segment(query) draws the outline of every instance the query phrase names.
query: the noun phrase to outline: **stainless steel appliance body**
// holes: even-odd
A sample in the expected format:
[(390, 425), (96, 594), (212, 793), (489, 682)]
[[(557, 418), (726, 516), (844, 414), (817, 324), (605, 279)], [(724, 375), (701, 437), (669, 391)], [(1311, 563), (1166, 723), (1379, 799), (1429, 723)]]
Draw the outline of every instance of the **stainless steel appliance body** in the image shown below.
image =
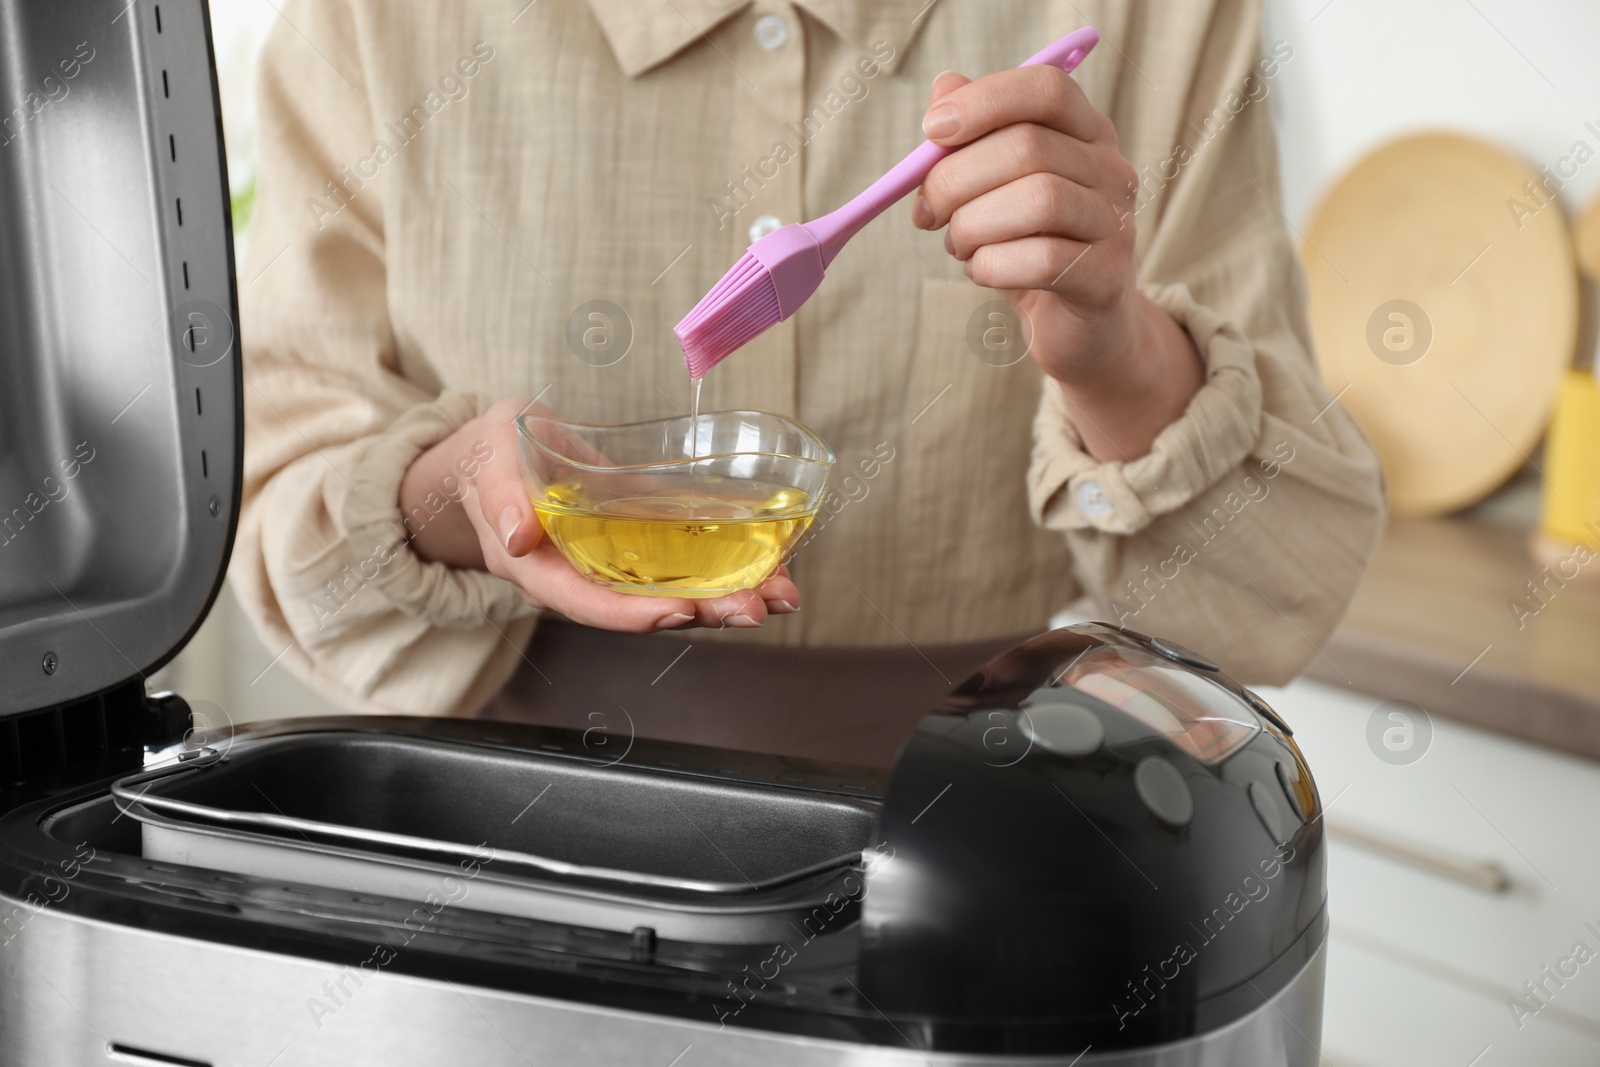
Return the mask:
[(47, 911), (31, 921), (28, 939), (0, 954), (0, 1063), (39, 1066), (192, 1062), (224, 1067), (298, 1067), (472, 1063), (488, 1067), (525, 1067), (526, 1063), (669, 1064), (675, 1061), (713, 1067), (822, 1067), (932, 1064), (941, 1067), (993, 1067), (1004, 1064), (1116, 1067), (1313, 1067), (1317, 1062), (1325, 949), (1269, 1002), (1224, 1028), (1171, 1045), (1103, 1054), (1039, 1057), (928, 1053), (666, 1018), (449, 983), (384, 974), (354, 982), (345, 968), (295, 955), (256, 952), (150, 933)]
[(927, 714), (890, 773), (622, 738), (603, 749), (586, 733), (457, 720), (346, 717), (198, 732), (180, 695), (147, 693), (143, 678), (178, 651), (202, 621), (223, 579), (239, 501), (242, 411), (230, 213), (207, 11), (202, 0), (86, 0), (50, 5), (0, 0), (0, 606), (0, 1065), (185, 1064), (630, 1062), (724, 1064), (1312, 1064), (1317, 1061), (1326, 922), (1320, 799), (1290, 730), (1272, 710), (1191, 651), (1097, 624), (1048, 633), (995, 660)]

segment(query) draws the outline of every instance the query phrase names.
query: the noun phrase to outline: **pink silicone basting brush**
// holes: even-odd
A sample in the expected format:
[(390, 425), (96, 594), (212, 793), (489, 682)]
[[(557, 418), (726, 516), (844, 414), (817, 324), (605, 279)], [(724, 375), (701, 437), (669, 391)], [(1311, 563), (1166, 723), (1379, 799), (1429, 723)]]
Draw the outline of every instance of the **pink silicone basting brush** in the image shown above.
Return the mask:
[[(819, 287), (830, 264), (846, 244), (866, 224), (920, 185), (937, 162), (955, 150), (929, 141), (920, 146), (864, 192), (838, 210), (810, 223), (787, 225), (759, 240), (675, 328), (691, 378), (698, 380), (728, 356), (776, 324), (789, 318)], [(1082, 61), (1101, 37), (1091, 26), (1066, 35), (1022, 65), (1053, 65), (1069, 73)]]

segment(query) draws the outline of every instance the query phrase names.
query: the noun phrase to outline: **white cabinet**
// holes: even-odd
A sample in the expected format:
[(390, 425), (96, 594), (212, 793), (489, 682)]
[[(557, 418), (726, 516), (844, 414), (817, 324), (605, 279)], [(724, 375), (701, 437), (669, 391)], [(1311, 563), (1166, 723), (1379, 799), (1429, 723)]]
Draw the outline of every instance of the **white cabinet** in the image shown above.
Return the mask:
[(1589, 1067), (1600, 1062), (1600, 1042), (1564, 1027), (1531, 1023), (1518, 1033), (1498, 1000), (1400, 963), (1341, 933), (1336, 924), (1330, 950), (1323, 1042), (1324, 1067)]
[[(1324, 1054), (1339, 1067), (1464, 1067), (1481, 1053), (1480, 1065), (1535, 1063), (1552, 1067), (1600, 1063), (1600, 765), (1434, 717), (1426, 754), (1406, 766), (1385, 762), (1368, 745), (1369, 720), (1383, 700), (1344, 689), (1304, 682), (1262, 693), (1289, 721), (1319, 783), (1330, 830), (1329, 890), (1332, 939)], [(1511, 876), (1507, 890), (1495, 893), (1403, 862), (1339, 835), (1344, 826), (1390, 841), (1403, 852), (1412, 843), (1459, 857), (1464, 866), (1492, 860)], [(1538, 1012), (1518, 1021), (1507, 1002), (1514, 997)], [(1523, 986), (1542, 983), (1539, 1007)]]

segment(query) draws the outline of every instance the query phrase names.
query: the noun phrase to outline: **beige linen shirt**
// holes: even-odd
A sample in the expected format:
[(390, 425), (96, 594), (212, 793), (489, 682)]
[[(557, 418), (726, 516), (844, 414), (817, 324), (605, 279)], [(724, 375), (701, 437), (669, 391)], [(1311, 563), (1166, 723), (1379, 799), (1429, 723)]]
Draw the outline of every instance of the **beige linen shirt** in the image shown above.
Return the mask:
[(1204, 386), (1146, 456), (1099, 463), (1084, 452), (1065, 402), (1030, 359), (998, 358), (984, 343), (996, 294), (969, 283), (936, 234), (913, 230), (903, 203), (855, 237), (800, 313), (712, 371), (704, 406), (788, 413), (814, 428), (839, 454), (834, 493), (793, 565), (805, 609), (755, 630), (706, 633), (700, 639), (803, 645), (927, 645), (1033, 632), (1076, 597), (1091, 595), (1103, 617), (1201, 649), (1247, 680), (1281, 682), (1295, 674), (1339, 620), (1382, 526), (1382, 475), (1360, 432), (1320, 385), (1309, 347), (1302, 280), (1282, 219), (1268, 96), (1292, 49), (1260, 41), (1258, 0), (876, 0), (471, 0), (288, 0), (267, 44), (260, 73), (260, 200), (241, 281), (247, 429), (245, 500), (231, 576), (254, 623), (297, 672), (352, 709), (469, 714), (506, 683), (537, 618), (502, 580), (422, 562), (407, 550), (396, 486), (413, 457), (499, 397), (534, 396), (568, 417), (621, 423), (685, 411), (690, 387), (670, 326), (739, 258), (757, 226), (809, 220), (845, 202), (918, 144), (929, 84), (945, 68), (976, 76), (1012, 66), (1089, 19), (1106, 38), (1075, 75), (1143, 176), (1135, 218), (1142, 285), (1191, 334), (1208, 367)]

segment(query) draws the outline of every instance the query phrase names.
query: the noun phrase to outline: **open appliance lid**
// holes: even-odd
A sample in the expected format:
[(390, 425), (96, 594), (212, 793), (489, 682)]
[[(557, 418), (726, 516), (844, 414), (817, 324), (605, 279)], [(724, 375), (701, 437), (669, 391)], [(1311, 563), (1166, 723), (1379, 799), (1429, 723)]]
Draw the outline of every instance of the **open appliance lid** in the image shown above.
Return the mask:
[(89, 0), (62, 5), (0, 0), (0, 405), (0, 717), (63, 705), (148, 673), (171, 657), (199, 625), (223, 581), (238, 505), (242, 423), (230, 207), (207, 7), (204, 0)]

